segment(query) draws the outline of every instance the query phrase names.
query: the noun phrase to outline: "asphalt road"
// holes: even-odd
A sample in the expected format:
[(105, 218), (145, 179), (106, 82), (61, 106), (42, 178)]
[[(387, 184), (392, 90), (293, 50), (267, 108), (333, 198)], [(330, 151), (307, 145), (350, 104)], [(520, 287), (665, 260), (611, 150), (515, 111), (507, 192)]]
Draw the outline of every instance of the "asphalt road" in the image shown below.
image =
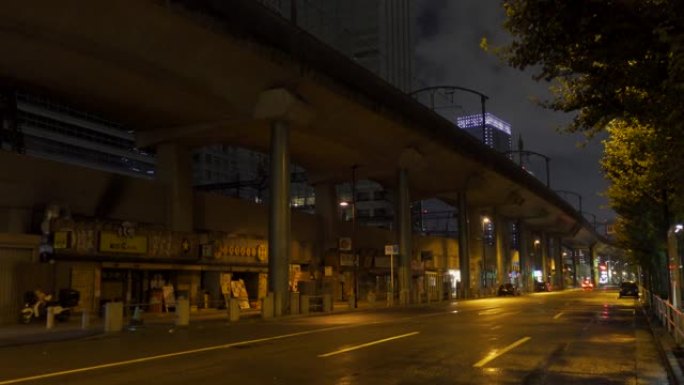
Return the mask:
[(645, 322), (633, 299), (618, 299), (615, 291), (568, 291), (556, 293), (539, 293), (521, 297), (460, 301), (430, 306), (367, 311), (325, 316), (291, 318), (272, 321), (251, 320), (233, 324), (222, 322), (195, 323), (185, 330), (156, 325), (103, 337), (0, 349), (0, 384), (287, 384), (636, 384), (667, 384), (667, 376)]

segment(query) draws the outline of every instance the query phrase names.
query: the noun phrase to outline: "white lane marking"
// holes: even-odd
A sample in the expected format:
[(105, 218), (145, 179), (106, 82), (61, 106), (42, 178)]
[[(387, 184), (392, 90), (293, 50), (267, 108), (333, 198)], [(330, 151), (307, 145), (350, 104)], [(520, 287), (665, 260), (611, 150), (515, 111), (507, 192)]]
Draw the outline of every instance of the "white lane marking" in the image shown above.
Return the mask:
[(490, 308), (492, 309), (488, 309), (478, 312), (478, 315), (492, 315), (500, 313), (503, 311), (501, 308)]
[(502, 327), (502, 325), (499, 325), (492, 327), (491, 330), (496, 330)]
[(276, 340), (305, 335), (340, 329), (349, 328), (349, 325), (339, 326), (305, 331), (264, 338), (242, 341), (219, 345), (177, 352), (122, 361), (81, 368), (62, 371), (26, 377), (7, 380), (0, 380), (0, 385), (6, 385), (57, 377), (72, 374), (80, 373), (109, 368), (129, 365), (146, 362), (199, 353), (218, 350)]
[(564, 313), (565, 312), (560, 312), (553, 317), (554, 320), (560, 318)]
[(323, 358), (343, 353), (363, 348), (379, 344), (386, 342), (419, 334), (419, 331), (408, 333), (396, 336), (378, 340), (358, 345), (342, 349), (328, 353), (318, 355), (318, 357)]
[(489, 354), (484, 358), (478, 362), (472, 366), (478, 368), (485, 365), (491, 361), (513, 349), (525, 343), (531, 339), (531, 337), (524, 337), (506, 347), (500, 350), (495, 350)]

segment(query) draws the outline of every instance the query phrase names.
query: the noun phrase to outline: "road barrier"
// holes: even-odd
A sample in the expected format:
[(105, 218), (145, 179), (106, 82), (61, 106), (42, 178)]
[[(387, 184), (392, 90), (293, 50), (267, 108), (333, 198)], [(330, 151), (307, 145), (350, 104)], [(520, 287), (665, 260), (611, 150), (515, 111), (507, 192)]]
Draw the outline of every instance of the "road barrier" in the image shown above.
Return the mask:
[(680, 344), (684, 342), (684, 314), (680, 309), (676, 309), (669, 301), (665, 300), (645, 289), (643, 289), (644, 296), (652, 312), (672, 336), (677, 344)]

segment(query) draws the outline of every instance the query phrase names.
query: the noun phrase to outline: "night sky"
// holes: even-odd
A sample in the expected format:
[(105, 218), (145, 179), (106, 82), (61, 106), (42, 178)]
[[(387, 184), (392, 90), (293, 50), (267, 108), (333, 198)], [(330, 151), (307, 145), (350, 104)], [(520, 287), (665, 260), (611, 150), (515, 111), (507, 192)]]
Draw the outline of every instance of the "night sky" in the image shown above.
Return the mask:
[[(607, 207), (607, 201), (600, 193), (608, 186), (601, 174), (599, 163), (602, 149), (601, 138), (596, 137), (589, 141), (579, 134), (560, 133), (558, 128), (568, 123), (572, 115), (547, 110), (535, 104), (534, 100), (545, 99), (548, 95), (548, 83), (537, 83), (532, 78), (532, 71), (523, 72), (510, 68), (492, 53), (487, 53), (480, 48), (480, 40), (485, 36), (491, 45), (501, 45), (510, 39), (502, 25), (505, 15), (497, 0), (417, 0), (416, 58), (416, 76), (419, 88), (436, 85), (454, 85), (474, 89), (490, 97), (486, 105), (487, 110), (511, 124), (514, 138), (512, 147), (517, 148), (518, 134), (522, 135), (525, 149), (541, 153), (551, 158), (551, 187), (555, 190), (570, 190), (582, 195), (584, 211), (595, 214), (598, 220), (613, 219), (615, 214)], [(447, 117), (480, 112), (480, 101), (476, 95), (459, 92), (453, 95), (453, 100), (444, 99), (436, 102), (439, 112)], [(530, 157), (530, 170), (544, 182), (545, 178), (542, 157)], [(578, 199), (572, 195), (562, 195), (576, 208)]]

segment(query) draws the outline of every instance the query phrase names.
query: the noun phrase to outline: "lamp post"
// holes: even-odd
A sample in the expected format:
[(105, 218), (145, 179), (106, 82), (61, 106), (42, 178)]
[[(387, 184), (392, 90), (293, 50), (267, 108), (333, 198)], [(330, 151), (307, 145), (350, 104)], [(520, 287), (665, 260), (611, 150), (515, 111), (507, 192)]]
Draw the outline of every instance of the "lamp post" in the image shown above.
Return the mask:
[(553, 190), (557, 193), (567, 194), (575, 196), (578, 200), (578, 212), (582, 213), (581, 212), (583, 211), (582, 202), (582, 196), (579, 194), (575, 192), (567, 190)]
[(487, 225), (492, 221), (487, 217), (485, 215), (482, 219), (482, 259), (483, 281), (483, 287), (488, 288), (487, 275), (488, 267), (487, 269), (486, 250), (486, 229)]

